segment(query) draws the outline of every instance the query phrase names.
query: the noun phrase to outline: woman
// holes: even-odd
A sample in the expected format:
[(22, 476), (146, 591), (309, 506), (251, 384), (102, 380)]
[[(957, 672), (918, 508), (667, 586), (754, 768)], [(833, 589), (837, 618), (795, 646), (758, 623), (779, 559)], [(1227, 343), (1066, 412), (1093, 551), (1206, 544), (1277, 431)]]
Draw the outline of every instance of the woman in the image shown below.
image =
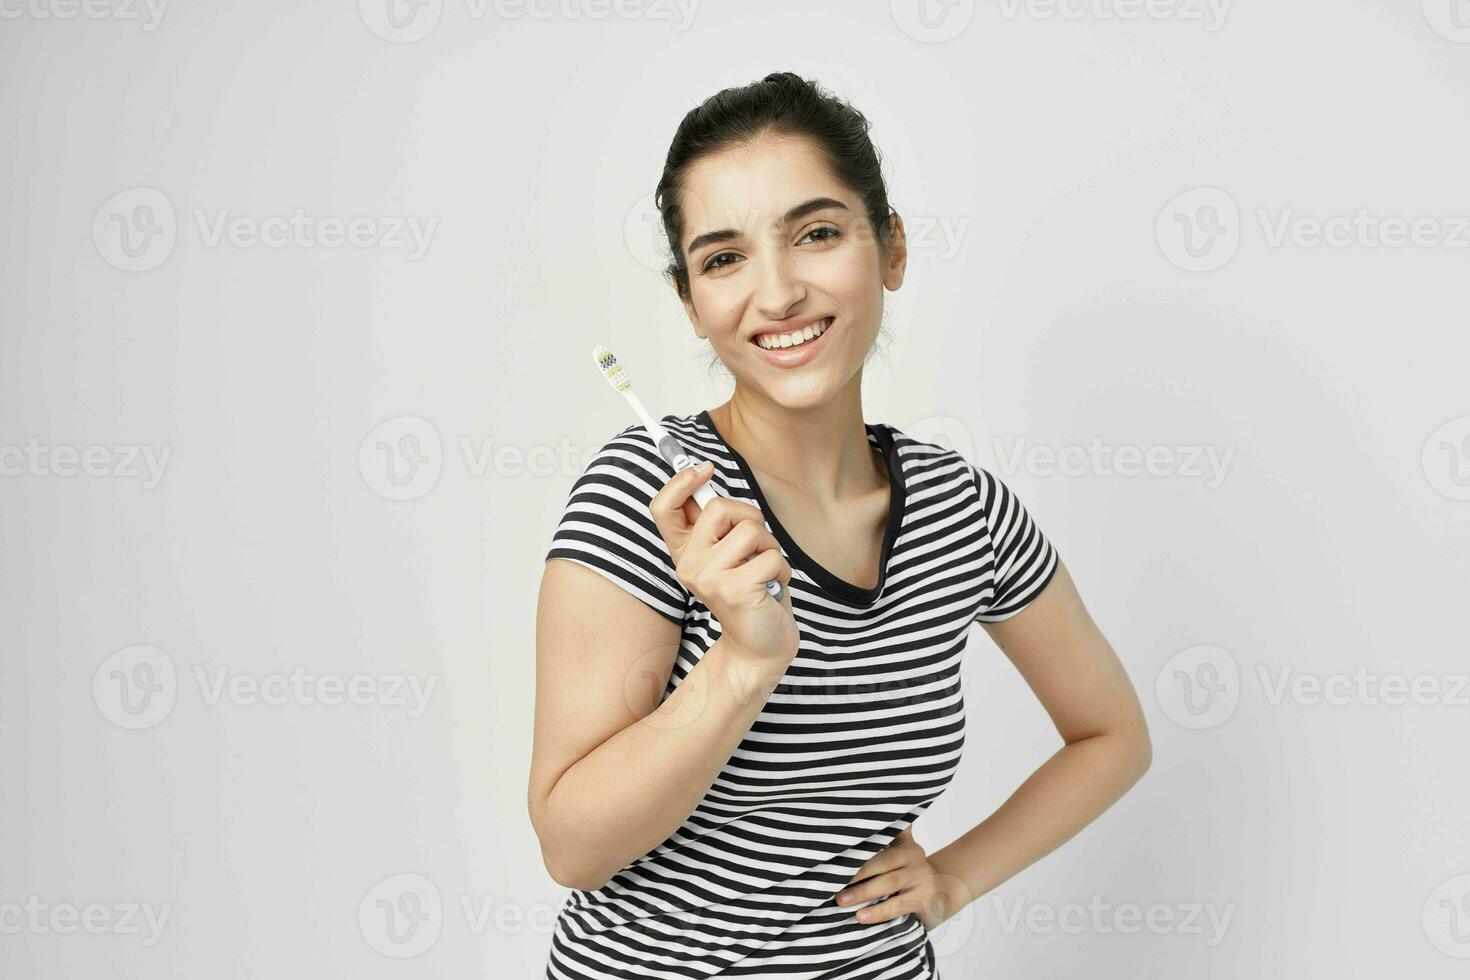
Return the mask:
[[(548, 977), (920, 978), (938, 976), (929, 930), (1073, 836), (1138, 780), (1150, 763), (1150, 746), (1139, 703), (1118, 659), (1092, 621), (1054, 547), (1006, 485), (954, 452), (861, 418), (861, 373), (880, 327), (884, 291), (900, 288), (907, 258), (903, 221), (891, 211), (864, 116), (789, 72), (716, 95), (686, 115), (673, 141), (656, 197), (674, 255), (669, 274), (694, 328), (735, 377), (734, 393), (721, 407), (661, 421), (702, 465), (675, 475), (638, 424), (609, 439), (573, 486), (546, 560), (537, 615), (537, 703), (529, 808), (549, 873), (573, 891), (555, 926)], [(958, 674), (971, 622), (980, 621), (1036, 693), (1066, 743), (992, 815), (950, 845), (928, 854), (910, 828), (953, 777), (964, 741), (964, 706)], [(705, 480), (721, 495), (702, 510), (691, 494)], [(763, 586), (773, 577), (784, 586), (779, 602)]]

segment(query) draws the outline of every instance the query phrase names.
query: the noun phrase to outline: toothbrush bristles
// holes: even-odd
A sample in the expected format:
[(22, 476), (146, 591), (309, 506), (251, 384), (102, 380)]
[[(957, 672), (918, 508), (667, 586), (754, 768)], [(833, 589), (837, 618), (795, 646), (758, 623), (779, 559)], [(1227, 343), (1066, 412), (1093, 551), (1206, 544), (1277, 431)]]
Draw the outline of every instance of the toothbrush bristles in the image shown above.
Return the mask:
[(593, 351), (593, 357), (599, 369), (612, 387), (620, 393), (631, 387), (631, 382), (626, 373), (620, 365), (612, 352), (604, 346), (598, 344)]

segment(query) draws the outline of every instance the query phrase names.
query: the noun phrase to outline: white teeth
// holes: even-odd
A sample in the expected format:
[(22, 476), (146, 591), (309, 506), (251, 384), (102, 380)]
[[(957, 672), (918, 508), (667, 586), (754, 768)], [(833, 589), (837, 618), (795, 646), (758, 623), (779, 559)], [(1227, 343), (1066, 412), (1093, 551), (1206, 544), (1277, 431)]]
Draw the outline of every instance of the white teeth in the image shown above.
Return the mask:
[(803, 330), (781, 335), (765, 335), (757, 339), (757, 344), (765, 349), (782, 349), (797, 346), (822, 334), (831, 324), (831, 318), (827, 318), (813, 325), (807, 326)]

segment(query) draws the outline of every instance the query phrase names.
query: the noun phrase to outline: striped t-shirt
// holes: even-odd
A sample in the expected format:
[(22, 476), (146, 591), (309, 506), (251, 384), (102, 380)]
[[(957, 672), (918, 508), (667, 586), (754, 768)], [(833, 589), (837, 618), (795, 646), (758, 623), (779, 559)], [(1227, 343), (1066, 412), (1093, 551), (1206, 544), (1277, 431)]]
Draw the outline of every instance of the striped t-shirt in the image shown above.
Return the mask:
[[(573, 888), (556, 921), (546, 975), (550, 978), (629, 978), (780, 977), (784, 980), (894, 980), (938, 977), (934, 951), (922, 922), (912, 913), (870, 925), (858, 922), (855, 912), (888, 896), (843, 908), (834, 897), (864, 863), (884, 848), (944, 791), (956, 770), (964, 742), (965, 714), (959, 671), (972, 622), (998, 622), (1018, 613), (1041, 592), (1056, 571), (1057, 552), (1006, 485), (953, 450), (909, 437), (891, 425), (865, 424), (868, 440), (885, 458), (892, 491), (876, 586), (867, 589), (840, 579), (807, 556), (770, 509), (748, 465), (723, 439), (707, 412), (660, 419), (691, 456), (716, 464), (710, 482), (717, 493), (758, 507), (792, 569), (791, 602), (800, 632), (799, 651), (753, 724), (695, 810), (672, 835), (593, 892)], [(722, 633), (718, 619), (680, 583), (647, 504), (674, 474), (640, 423), (607, 440), (572, 486), (547, 555), (591, 567), (682, 628), (681, 644), (663, 698), (667, 698)]]

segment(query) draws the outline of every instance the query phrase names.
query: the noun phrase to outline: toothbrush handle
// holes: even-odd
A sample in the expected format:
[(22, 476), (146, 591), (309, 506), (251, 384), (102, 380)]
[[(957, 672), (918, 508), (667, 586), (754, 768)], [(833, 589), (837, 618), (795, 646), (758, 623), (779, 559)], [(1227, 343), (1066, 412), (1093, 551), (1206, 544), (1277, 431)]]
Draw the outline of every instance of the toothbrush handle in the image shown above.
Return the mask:
[[(658, 444), (658, 449), (665, 459), (678, 472), (697, 464), (683, 449), (672, 434), (665, 432)], [(694, 498), (702, 508), (717, 496), (707, 482), (700, 485), (694, 492)], [(778, 580), (772, 579), (765, 583), (766, 592), (776, 602), (781, 602), (783, 590)]]

